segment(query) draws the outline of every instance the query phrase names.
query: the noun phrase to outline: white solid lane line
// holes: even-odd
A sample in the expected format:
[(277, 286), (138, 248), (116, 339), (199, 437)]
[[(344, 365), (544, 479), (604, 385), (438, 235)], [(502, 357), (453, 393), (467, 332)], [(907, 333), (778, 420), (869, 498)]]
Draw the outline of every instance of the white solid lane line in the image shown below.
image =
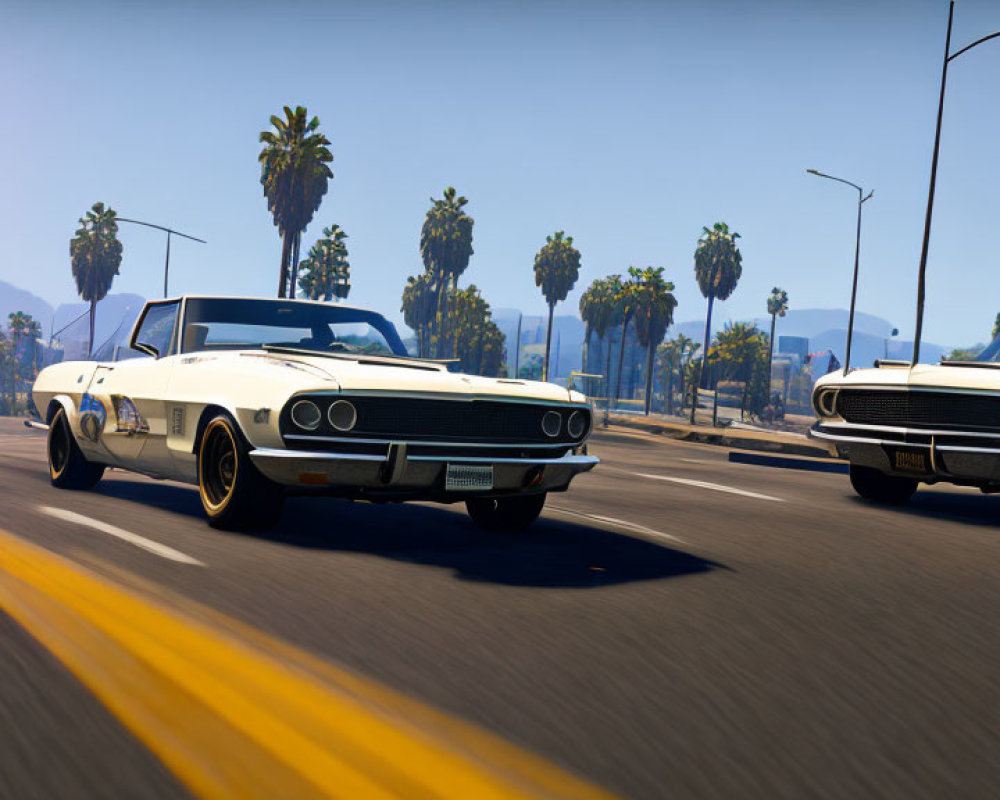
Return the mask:
[(682, 539), (638, 524), (615, 518), (571, 510), (547, 504), (546, 510), (569, 516), (573, 516), (604, 523), (609, 524), (656, 539), (662, 539), (678, 544), (686, 544)]
[(113, 525), (68, 510), (40, 505), (39, 510), (43, 513), (61, 520), (85, 526), (120, 539), (161, 557), (175, 562), (205, 567), (204, 563), (175, 549)]
[(649, 479), (664, 481), (743, 496), (752, 498), (777, 502), (786, 502), (785, 499), (704, 481), (670, 476), (631, 472), (632, 475)]

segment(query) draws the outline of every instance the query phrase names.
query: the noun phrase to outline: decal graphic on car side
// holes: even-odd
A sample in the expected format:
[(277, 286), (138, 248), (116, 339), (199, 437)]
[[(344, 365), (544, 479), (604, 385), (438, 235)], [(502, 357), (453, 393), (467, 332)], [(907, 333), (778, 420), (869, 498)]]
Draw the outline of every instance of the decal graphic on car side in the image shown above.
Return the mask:
[(80, 405), (80, 427), (84, 436), (92, 442), (98, 442), (104, 429), (107, 413), (105, 406), (100, 399), (86, 392), (82, 397)]
[(111, 395), (111, 399), (114, 406), (116, 417), (116, 432), (124, 432), (130, 436), (149, 433), (148, 423), (142, 417), (137, 410), (132, 400), (121, 395)]

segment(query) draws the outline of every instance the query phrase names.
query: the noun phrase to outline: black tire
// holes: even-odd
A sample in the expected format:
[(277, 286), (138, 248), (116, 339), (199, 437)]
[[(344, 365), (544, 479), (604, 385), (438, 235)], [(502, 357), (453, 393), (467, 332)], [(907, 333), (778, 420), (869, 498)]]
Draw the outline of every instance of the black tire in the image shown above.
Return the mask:
[(467, 510), (474, 523), (481, 529), (496, 532), (520, 532), (525, 530), (537, 519), (543, 508), (546, 500), (546, 493), (498, 498), (474, 498), (466, 501)]
[(59, 488), (74, 490), (85, 490), (93, 488), (100, 480), (105, 470), (105, 466), (87, 461), (75, 440), (64, 408), (59, 407), (50, 422), (47, 440), (47, 451), (50, 479), (52, 485)]
[(200, 497), (210, 525), (220, 529), (270, 529), (279, 521), (285, 496), (282, 488), (262, 475), (249, 459), (249, 448), (235, 423), (228, 415), (220, 414), (209, 421), (199, 442), (198, 455), (198, 477)]
[(897, 476), (886, 474), (874, 468), (859, 465), (851, 464), (850, 469), (850, 480), (855, 491), (864, 499), (887, 505), (901, 505), (906, 503), (917, 489), (918, 483), (916, 479)]

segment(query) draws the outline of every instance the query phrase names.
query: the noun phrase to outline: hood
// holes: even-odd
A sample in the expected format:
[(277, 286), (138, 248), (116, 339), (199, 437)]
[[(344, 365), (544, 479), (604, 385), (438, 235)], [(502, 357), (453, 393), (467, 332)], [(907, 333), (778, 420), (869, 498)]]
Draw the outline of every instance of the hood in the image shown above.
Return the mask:
[(844, 377), (839, 371), (822, 377), (815, 387), (828, 386), (849, 386), (941, 388), (1000, 391), (1000, 368), (991, 364), (975, 365), (953, 365), (943, 364), (918, 364), (911, 369), (908, 365), (854, 370)]
[[(291, 371), (299, 371), (303, 375), (326, 376), (327, 382), (336, 384), (343, 393), (361, 392), (394, 393), (429, 395), (467, 395), (471, 397), (492, 397), (515, 398), (561, 403), (587, 401), (583, 395), (551, 383), (486, 377), (449, 372), (439, 364), (413, 359), (402, 359), (373, 356), (318, 355), (278, 352), (247, 351), (239, 353), (243, 358), (264, 359), (270, 362), (284, 365)], [(310, 380), (310, 385), (317, 385), (315, 380)]]

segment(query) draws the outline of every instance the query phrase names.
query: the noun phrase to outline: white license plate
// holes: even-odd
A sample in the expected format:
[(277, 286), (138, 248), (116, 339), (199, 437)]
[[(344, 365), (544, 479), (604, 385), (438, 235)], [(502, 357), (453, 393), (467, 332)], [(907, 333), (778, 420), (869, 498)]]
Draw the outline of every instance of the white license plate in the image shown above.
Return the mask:
[(460, 465), (448, 464), (446, 468), (445, 491), (476, 491), (491, 490), (493, 486), (493, 465)]

